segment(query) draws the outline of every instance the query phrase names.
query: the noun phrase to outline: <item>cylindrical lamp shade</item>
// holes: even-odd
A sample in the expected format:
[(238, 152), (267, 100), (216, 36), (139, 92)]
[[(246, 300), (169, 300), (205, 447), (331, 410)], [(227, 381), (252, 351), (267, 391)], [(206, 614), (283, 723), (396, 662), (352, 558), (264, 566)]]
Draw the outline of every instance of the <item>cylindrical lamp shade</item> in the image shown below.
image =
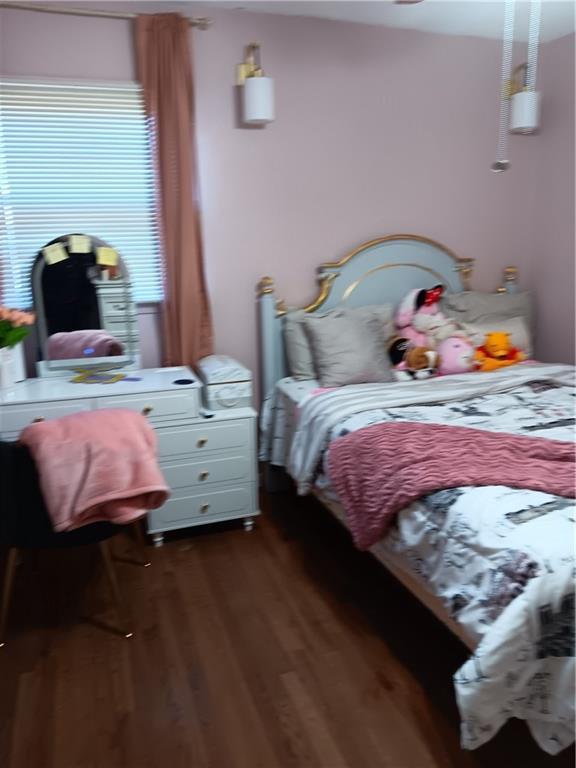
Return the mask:
[(243, 87), (243, 114), (244, 122), (248, 124), (264, 124), (274, 120), (274, 83), (272, 78), (263, 76), (261, 77), (248, 77), (245, 81)]
[(529, 134), (536, 132), (539, 126), (540, 98), (540, 94), (535, 91), (522, 91), (512, 95), (511, 114), (510, 131), (514, 133)]

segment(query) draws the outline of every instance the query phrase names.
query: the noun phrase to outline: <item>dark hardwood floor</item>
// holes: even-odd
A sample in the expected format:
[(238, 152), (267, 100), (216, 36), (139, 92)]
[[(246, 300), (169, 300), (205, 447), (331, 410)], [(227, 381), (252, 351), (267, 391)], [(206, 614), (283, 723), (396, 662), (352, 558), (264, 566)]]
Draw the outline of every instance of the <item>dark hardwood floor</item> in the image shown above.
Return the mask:
[[(96, 551), (27, 553), (18, 569), (8, 645), (0, 651), (0, 767), (5, 768), (501, 768), (565, 768), (575, 762), (573, 749), (551, 759), (536, 747), (522, 722), (509, 723), (490, 744), (473, 753), (460, 751), (451, 676), (466, 657), (466, 649), (387, 573), (371, 556), (354, 550), (344, 529), (312, 500), (302, 500), (287, 494), (264, 499), (265, 514), (251, 534), (235, 524), (188, 532), (151, 552), (152, 568), (143, 569), (122, 561), (117, 567), (121, 585), (131, 607), (135, 637), (129, 641), (105, 632), (95, 621), (113, 623), (115, 618)], [(119, 536), (113, 544), (118, 555), (128, 556), (133, 543)], [(79, 613), (93, 618), (81, 622)]]

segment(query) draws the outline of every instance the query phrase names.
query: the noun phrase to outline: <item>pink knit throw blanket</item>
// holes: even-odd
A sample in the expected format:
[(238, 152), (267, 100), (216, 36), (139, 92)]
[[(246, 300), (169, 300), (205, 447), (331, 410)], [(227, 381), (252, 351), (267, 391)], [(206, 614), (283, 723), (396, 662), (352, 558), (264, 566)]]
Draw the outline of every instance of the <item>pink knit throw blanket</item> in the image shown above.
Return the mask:
[(106, 409), (69, 415), (50, 421), (34, 423), (24, 428), (19, 441), (28, 447), (36, 464), (43, 496), (55, 531), (67, 531), (98, 521), (126, 524), (144, 515), (146, 510), (160, 507), (169, 496), (169, 490), (156, 460), (156, 437), (153, 429), (141, 414), (124, 409), (112, 410)]
[(329, 449), (328, 464), (330, 477), (345, 508), (350, 529), (357, 548), (366, 549), (374, 545), (386, 532), (400, 510), (423, 495), (439, 490), (464, 486), (500, 485), (546, 492), (567, 497), (575, 497), (575, 445), (567, 442), (492, 432), (456, 426), (404, 422), (378, 424), (355, 431), (335, 441)]

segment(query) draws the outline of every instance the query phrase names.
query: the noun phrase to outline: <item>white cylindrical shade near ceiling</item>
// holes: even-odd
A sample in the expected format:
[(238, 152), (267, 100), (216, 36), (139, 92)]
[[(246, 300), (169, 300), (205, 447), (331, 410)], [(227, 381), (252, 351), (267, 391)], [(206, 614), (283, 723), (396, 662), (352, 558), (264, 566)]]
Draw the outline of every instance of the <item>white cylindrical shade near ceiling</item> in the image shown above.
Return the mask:
[(261, 77), (248, 77), (245, 81), (243, 87), (243, 118), (245, 123), (250, 124), (265, 124), (274, 121), (274, 82), (272, 78), (263, 76)]
[(533, 133), (539, 128), (540, 95), (537, 91), (520, 91), (512, 96), (511, 103), (510, 131), (514, 133), (528, 134)]

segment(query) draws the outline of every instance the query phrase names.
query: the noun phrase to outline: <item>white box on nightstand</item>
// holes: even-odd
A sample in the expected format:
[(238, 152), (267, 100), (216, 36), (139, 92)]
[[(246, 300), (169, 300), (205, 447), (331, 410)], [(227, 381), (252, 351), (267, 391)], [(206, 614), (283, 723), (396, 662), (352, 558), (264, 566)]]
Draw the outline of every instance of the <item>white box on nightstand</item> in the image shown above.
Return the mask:
[(198, 373), (204, 384), (204, 394), (206, 407), (212, 410), (222, 410), (232, 408), (241, 408), (252, 407), (252, 373), (240, 363), (232, 358), (224, 355), (209, 355), (198, 362)]

